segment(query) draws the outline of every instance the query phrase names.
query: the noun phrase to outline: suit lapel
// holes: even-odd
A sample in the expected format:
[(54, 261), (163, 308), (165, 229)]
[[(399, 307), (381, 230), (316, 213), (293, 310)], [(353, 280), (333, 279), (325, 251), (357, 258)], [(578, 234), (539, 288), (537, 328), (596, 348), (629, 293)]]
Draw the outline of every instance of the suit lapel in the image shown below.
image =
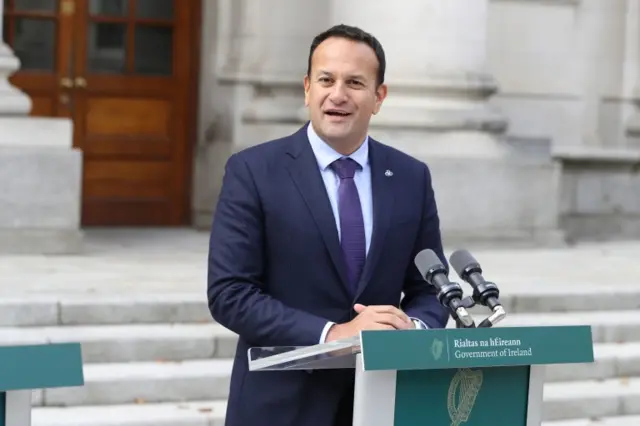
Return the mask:
[(340, 277), (344, 290), (348, 292), (348, 283), (345, 263), (339, 242), (335, 219), (327, 193), (319, 170), (317, 161), (314, 155), (306, 135), (306, 125), (292, 136), (292, 143), (287, 151), (288, 158), (287, 167), (291, 177), (304, 200), (317, 226)]
[(371, 165), (371, 176), (373, 207), (373, 221), (372, 240), (362, 276), (358, 286), (357, 295), (358, 297), (370, 281), (375, 267), (379, 260), (382, 251), (389, 226), (394, 204), (393, 177), (387, 175), (386, 171), (392, 169), (389, 165), (384, 147), (374, 140), (370, 138), (369, 153), (369, 157)]

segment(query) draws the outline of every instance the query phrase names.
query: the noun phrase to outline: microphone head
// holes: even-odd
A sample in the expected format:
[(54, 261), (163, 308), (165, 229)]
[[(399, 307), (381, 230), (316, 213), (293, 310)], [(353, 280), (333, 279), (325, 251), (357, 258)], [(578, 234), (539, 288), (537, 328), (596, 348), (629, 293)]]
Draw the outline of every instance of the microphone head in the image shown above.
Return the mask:
[(451, 265), (459, 276), (462, 277), (472, 272), (482, 273), (482, 269), (477, 261), (467, 250), (461, 249), (456, 251), (452, 253), (449, 259)]
[(435, 273), (441, 272), (446, 274), (447, 271), (440, 259), (433, 250), (429, 249), (424, 249), (417, 254), (414, 259), (414, 263), (421, 275), (426, 281), (431, 282), (432, 278)]

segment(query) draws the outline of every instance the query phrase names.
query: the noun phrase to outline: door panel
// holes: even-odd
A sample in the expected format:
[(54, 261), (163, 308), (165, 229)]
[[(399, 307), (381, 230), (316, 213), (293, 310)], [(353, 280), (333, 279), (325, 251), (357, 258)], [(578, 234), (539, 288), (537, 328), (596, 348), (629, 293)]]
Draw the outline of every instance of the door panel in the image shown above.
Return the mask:
[[(60, 4), (53, 0), (21, 0), (32, 7), (28, 13), (18, 11), (19, 0), (9, 0), (14, 6), (6, 15), (11, 24), (4, 32), (13, 31), (20, 19), (36, 14), (55, 28), (58, 43), (52, 42), (55, 37), (39, 36), (41, 51), (48, 49), (46, 54), (36, 55), (33, 49), (20, 49), (21, 38), (14, 36), (16, 53), (21, 58), (36, 57), (33, 64), (20, 70), (13, 80), (17, 86), (25, 88), (34, 100), (34, 115), (71, 115), (74, 122), (74, 145), (82, 150), (84, 158), (83, 205), (83, 224), (88, 225), (179, 225), (188, 222), (189, 164), (189, 139), (193, 122), (190, 107), (196, 47), (193, 27), (199, 17), (198, 2), (181, 0), (62, 0)], [(43, 10), (35, 12), (36, 4)]]
[(61, 79), (68, 74), (71, 64), (69, 49), (72, 44), (73, 29), (72, 17), (61, 10), (57, 0), (4, 0), (3, 39), (10, 45), (21, 62), (21, 70), (10, 78), (11, 83), (24, 90), (31, 98), (33, 104), (31, 114), (35, 116), (59, 116), (66, 117), (70, 115), (71, 101), (67, 88), (61, 84)]
[(175, 114), (171, 103), (165, 100), (137, 98), (133, 99), (123, 97), (119, 98), (94, 96), (86, 101), (85, 132), (86, 136), (84, 150), (86, 156), (90, 158), (115, 157), (124, 161), (137, 160), (170, 161), (172, 157), (174, 140), (171, 136), (177, 133), (175, 127), (172, 123), (172, 118)]

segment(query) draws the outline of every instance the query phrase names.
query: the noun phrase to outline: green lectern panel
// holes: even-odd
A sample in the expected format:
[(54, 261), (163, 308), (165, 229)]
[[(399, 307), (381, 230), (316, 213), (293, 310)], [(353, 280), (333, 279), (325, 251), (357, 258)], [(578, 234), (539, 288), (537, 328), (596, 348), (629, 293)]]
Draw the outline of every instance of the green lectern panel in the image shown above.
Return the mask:
[(0, 390), (4, 391), (19, 390), (74, 386), (82, 386), (84, 383), (81, 347), (78, 343), (62, 343), (60, 344), (52, 344), (17, 346), (0, 346)]
[(530, 366), (519, 366), (517, 367), (457, 369), (405, 371), (398, 371), (396, 382), (396, 396), (394, 422), (393, 426), (428, 426), (432, 425), (461, 426), (485, 426), (498, 423), (511, 426), (526, 426)]

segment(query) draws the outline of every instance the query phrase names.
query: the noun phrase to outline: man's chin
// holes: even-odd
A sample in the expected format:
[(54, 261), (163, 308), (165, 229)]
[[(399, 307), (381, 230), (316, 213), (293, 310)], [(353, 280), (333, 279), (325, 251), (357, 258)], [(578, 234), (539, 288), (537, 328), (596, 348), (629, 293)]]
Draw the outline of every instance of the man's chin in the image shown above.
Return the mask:
[(346, 123), (325, 123), (322, 127), (322, 132), (326, 138), (338, 140), (347, 139), (351, 136), (351, 126)]

